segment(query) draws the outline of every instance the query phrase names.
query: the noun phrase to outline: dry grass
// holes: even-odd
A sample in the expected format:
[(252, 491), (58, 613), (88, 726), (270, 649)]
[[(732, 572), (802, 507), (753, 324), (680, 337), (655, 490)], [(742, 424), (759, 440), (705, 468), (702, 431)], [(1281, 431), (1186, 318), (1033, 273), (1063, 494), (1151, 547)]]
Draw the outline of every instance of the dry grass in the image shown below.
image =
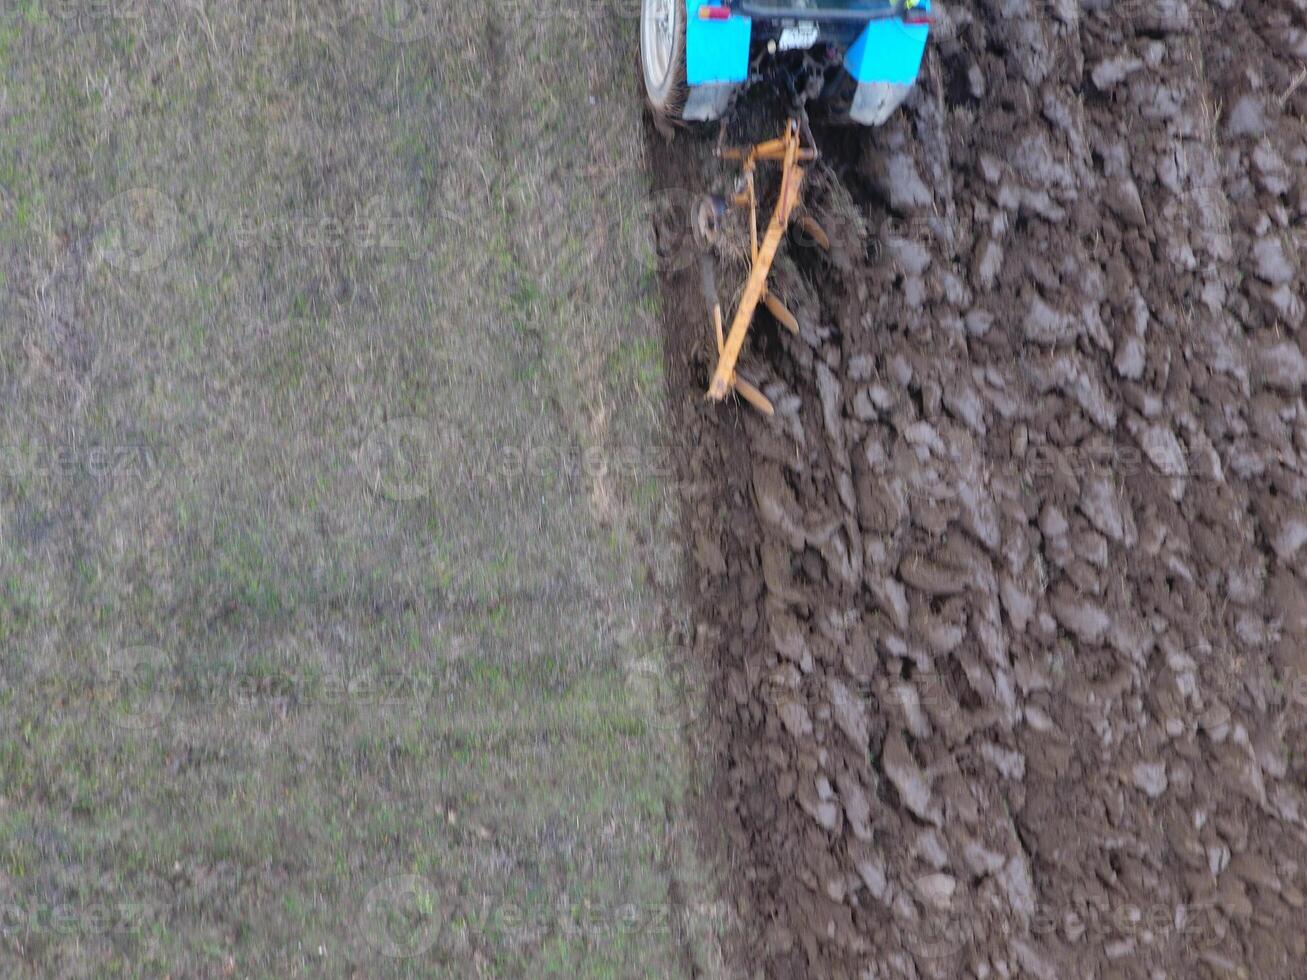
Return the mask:
[(712, 916), (683, 912), (703, 900), (679, 807), (687, 772), (664, 725), (650, 725), (646, 669), (660, 660), (661, 592), (676, 576), (670, 504), (654, 463), (663, 387), (654, 306), (657, 290), (642, 212), (641, 137), (629, 16), (489, 19), (494, 6), (406, 29), (362, 16), (358, 4), (27, 1), (0, 13), (0, 126), (22, 138), (0, 143), (0, 450), (0, 643), (0, 971), (9, 976), (673, 975), (695, 961), (712, 972)]

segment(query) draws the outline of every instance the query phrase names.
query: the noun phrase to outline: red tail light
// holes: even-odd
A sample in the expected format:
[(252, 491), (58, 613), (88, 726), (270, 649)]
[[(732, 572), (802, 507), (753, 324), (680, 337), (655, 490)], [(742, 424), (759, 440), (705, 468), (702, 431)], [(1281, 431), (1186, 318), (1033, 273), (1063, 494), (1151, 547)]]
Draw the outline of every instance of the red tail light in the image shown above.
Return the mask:
[(927, 26), (932, 22), (930, 11), (918, 9), (905, 13), (903, 20), (906, 25), (913, 26)]
[(700, 20), (716, 21), (722, 21), (730, 19), (731, 15), (731, 11), (729, 7), (722, 5), (700, 5), (698, 12), (698, 16)]

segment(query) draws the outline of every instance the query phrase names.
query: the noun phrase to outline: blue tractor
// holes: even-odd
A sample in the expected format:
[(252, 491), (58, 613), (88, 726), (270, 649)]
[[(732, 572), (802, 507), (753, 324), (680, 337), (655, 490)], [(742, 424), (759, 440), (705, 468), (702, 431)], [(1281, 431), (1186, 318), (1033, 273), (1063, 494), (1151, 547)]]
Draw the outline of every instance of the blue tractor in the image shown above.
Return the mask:
[(930, 0), (642, 0), (640, 42), (642, 69), (649, 102), (654, 112), (665, 119), (708, 121), (724, 118), (741, 89), (761, 80), (781, 84), (798, 105), (813, 104), (828, 120), (872, 126), (883, 124), (903, 102), (918, 76), (930, 28)]

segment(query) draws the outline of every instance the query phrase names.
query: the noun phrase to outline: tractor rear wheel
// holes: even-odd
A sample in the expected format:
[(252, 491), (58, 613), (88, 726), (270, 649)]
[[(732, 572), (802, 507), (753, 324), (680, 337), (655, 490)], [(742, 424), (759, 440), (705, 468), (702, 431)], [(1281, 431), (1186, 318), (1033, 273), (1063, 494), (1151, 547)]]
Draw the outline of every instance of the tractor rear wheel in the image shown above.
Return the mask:
[(642, 69), (648, 100), (654, 112), (665, 118), (680, 119), (687, 93), (686, 78), (686, 0), (642, 0), (640, 35), (640, 48)]

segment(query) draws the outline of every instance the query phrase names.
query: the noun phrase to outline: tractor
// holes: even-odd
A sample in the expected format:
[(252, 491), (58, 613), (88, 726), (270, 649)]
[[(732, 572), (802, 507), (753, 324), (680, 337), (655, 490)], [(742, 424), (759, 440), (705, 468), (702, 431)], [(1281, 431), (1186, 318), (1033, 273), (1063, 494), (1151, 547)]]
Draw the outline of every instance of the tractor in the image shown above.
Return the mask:
[[(641, 0), (640, 53), (647, 99), (660, 128), (719, 122), (718, 157), (738, 163), (742, 170), (731, 195), (705, 197), (691, 220), (697, 241), (712, 246), (731, 207), (747, 212), (749, 277), (739, 295), (728, 332), (715, 284), (707, 286), (718, 360), (707, 392), (718, 403), (733, 393), (767, 416), (775, 409), (760, 389), (737, 374), (736, 367), (759, 305), (786, 329), (798, 334), (799, 322), (769, 286), (769, 276), (791, 221), (803, 222), (811, 241), (829, 246), (829, 238), (803, 206), (803, 186), (806, 173), (820, 158), (807, 113), (811, 103), (826, 123), (881, 126), (905, 100), (919, 76), (930, 28), (930, 0)], [(760, 87), (773, 89), (787, 101), (790, 116), (780, 137), (748, 147), (723, 147), (731, 111), (746, 91)], [(765, 228), (759, 222), (759, 203), (765, 198), (755, 176), (760, 163), (781, 166), (773, 213)]]
[(653, 112), (667, 121), (706, 122), (722, 119), (743, 89), (760, 82), (774, 83), (794, 102), (814, 104), (828, 121), (875, 126), (883, 124), (904, 101), (918, 77), (930, 28), (931, 0), (641, 0), (640, 53), (646, 93)]

